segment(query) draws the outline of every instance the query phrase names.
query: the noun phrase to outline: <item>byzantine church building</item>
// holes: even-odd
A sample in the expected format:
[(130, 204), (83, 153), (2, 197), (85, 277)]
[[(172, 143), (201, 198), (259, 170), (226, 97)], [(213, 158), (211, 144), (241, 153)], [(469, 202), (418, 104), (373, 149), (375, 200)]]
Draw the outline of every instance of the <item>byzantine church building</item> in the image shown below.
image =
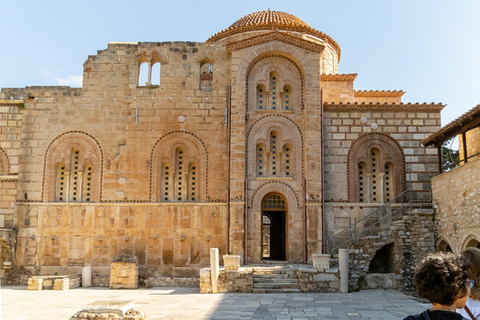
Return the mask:
[(16, 232), (5, 232), (4, 236), (14, 268), (6, 273), (46, 274), (92, 266), (94, 277), (107, 277), (113, 257), (124, 252), (137, 256), (140, 276), (148, 278), (156, 276), (195, 277), (199, 269), (209, 264), (209, 248), (218, 248), (221, 256), (228, 253), (241, 256), (243, 265), (268, 261), (311, 262), (311, 254), (332, 252), (342, 240), (327, 240), (380, 207), (397, 208), (407, 201), (412, 207), (431, 208), (431, 178), (439, 173), (438, 148), (423, 148), (421, 141), (440, 128), (441, 104), (402, 103), (403, 91), (354, 90), (357, 74), (337, 74), (342, 52), (336, 41), (291, 14), (269, 10), (249, 14), (203, 42), (113, 42), (85, 60), (82, 88), (28, 86), (24, 88), (2, 88), (0, 95), (1, 130), (0, 139), (0, 221), (5, 229), (11, 228)]

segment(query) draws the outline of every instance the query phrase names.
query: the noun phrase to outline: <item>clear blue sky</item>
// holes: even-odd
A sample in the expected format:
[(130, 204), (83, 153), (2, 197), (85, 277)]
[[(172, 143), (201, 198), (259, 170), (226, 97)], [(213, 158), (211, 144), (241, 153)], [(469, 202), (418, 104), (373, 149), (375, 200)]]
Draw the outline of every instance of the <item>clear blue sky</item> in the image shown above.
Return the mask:
[(325, 32), (338, 42), (342, 50), (339, 73), (358, 73), (355, 90), (403, 90), (407, 92), (403, 98), (403, 102), (435, 102), (448, 104), (442, 113), (442, 125), (446, 124), (471, 108), (480, 103), (479, 75), (480, 69), (480, 0), (447, 1), (443, 0), (366, 0), (260, 1), (189, 1), (109, 1), (105, 0), (31, 1), (2, 1), (0, 23), (1, 36), (0, 57), (0, 87), (21, 87), (33, 85), (64, 85), (79, 86), (85, 60), (112, 41), (204, 41), (217, 32), (227, 27), (240, 18), (252, 12), (270, 9), (294, 14), (316, 29)]

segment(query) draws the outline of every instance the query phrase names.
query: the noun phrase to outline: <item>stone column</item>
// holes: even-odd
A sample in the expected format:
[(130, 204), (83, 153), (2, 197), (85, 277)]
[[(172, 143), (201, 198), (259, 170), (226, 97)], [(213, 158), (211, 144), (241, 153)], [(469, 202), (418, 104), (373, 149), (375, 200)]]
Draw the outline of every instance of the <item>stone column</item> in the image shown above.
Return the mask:
[(212, 293), (218, 293), (218, 287), (219, 267), (219, 255), (218, 248), (211, 248), (210, 251), (210, 261), (211, 275)]
[(82, 287), (91, 287), (91, 267), (89, 266), (87, 266), (82, 269)]
[(339, 255), (340, 287), (340, 292), (343, 293), (348, 293), (349, 268), (349, 254), (348, 249), (339, 249)]

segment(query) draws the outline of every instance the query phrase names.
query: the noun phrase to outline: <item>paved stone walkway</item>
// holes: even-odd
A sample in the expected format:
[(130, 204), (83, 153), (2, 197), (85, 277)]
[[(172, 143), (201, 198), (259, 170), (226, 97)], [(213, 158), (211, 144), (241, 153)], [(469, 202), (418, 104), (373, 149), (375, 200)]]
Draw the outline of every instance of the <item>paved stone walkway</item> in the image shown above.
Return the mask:
[(392, 290), (376, 290), (364, 291), (348, 294), (309, 293), (293, 294), (228, 294), (200, 295), (197, 288), (158, 288), (131, 290), (112, 290), (104, 288), (82, 288), (66, 291), (27, 291), (26, 287), (6, 286), (1, 289), (3, 320), (66, 320), (88, 303), (100, 300), (133, 300), (134, 305), (142, 312), (147, 312), (147, 320), (170, 319), (261, 319), (265, 320), (326, 319), (356, 319), (385, 320), (402, 319), (408, 314), (421, 312), (430, 306), (419, 303), (408, 296)]

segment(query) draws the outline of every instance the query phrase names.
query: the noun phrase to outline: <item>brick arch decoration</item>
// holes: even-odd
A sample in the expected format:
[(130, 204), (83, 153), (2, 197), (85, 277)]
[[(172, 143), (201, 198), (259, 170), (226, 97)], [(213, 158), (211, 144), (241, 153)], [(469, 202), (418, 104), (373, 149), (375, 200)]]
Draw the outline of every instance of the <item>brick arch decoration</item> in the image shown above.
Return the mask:
[(480, 242), (480, 238), (477, 236), (473, 234), (469, 234), (471, 235), (466, 236), (462, 244), (461, 249), (461, 250), (465, 250), (467, 245), (470, 241), (475, 240), (478, 242)]
[(273, 130), (277, 130), (280, 136), (279, 141), (290, 143), (294, 146), (294, 167), (293, 176), (294, 180), (303, 180), (304, 174), (304, 148), (302, 131), (300, 130), (299, 126), (286, 116), (281, 114), (269, 114), (256, 120), (250, 127), (247, 132), (246, 137), (247, 144), (246, 149), (246, 166), (247, 170), (246, 174), (248, 179), (255, 179), (256, 175), (255, 165), (256, 161), (256, 148), (257, 142), (263, 142), (269, 149), (269, 133)]
[(199, 200), (202, 202), (206, 202), (208, 198), (208, 155), (206, 147), (203, 141), (195, 134), (185, 131), (179, 131), (181, 130), (168, 133), (159, 138), (152, 149), (150, 160), (150, 196), (149, 194), (150, 201), (155, 202), (159, 201), (161, 177), (161, 166), (167, 161), (174, 161), (176, 148), (180, 146), (189, 154), (190, 158), (196, 160), (197, 164), (200, 168), (200, 195)]
[(168, 64), (166, 57), (156, 50), (152, 48), (138, 48), (137, 52), (133, 53), (130, 59), (129, 68), (129, 83), (132, 87), (133, 84), (136, 88), (138, 81), (140, 64), (146, 62), (150, 62), (153, 64), (158, 62), (162, 64)]
[(239, 66), (238, 70), (237, 83), (240, 84), (247, 80), (247, 77), (252, 67), (260, 60), (269, 56), (279, 56), (291, 61), (302, 72), (300, 72), (304, 77), (305, 82), (308, 87), (313, 86), (314, 82), (314, 70), (305, 55), (296, 47), (279, 41), (274, 41), (250, 48), (249, 52), (244, 57)]
[[(267, 56), (256, 63), (250, 71), (248, 76), (247, 99), (246, 112), (256, 112), (257, 86), (259, 84), (264, 84), (268, 88), (270, 84), (269, 74), (273, 71), (277, 71), (280, 75), (280, 80), (278, 84), (279, 92), (287, 84), (293, 88), (293, 94), (294, 98), (292, 100), (294, 108), (292, 111), (298, 113), (302, 112), (300, 106), (303, 102), (303, 96), (302, 91), (303, 85), (302, 76), (297, 66), (292, 62), (281, 57)], [(249, 111), (249, 106), (251, 107)]]
[(251, 198), (250, 203), (248, 208), (251, 209), (253, 208), (261, 210), (261, 205), (263, 198), (267, 195), (271, 193), (278, 193), (282, 195), (287, 201), (289, 212), (300, 210), (302, 207), (300, 203), (299, 199), (292, 187), (285, 183), (280, 181), (268, 181), (259, 186), (254, 192)]
[(10, 170), (10, 166), (9, 159), (5, 151), (1, 148), (0, 149), (0, 174), (9, 174)]
[(348, 196), (350, 202), (359, 202), (359, 196), (357, 188), (358, 174), (357, 166), (360, 161), (367, 161), (369, 155), (367, 155), (368, 150), (375, 148), (379, 149), (382, 158), (379, 162), (383, 163), (389, 161), (394, 164), (395, 180), (395, 185), (400, 186), (401, 184), (403, 190), (406, 190), (405, 161), (405, 156), (399, 143), (394, 139), (388, 135), (383, 133), (368, 133), (361, 136), (354, 141), (348, 153), (347, 168)]
[(55, 177), (56, 173), (56, 165), (60, 162), (64, 162), (67, 168), (70, 164), (70, 153), (73, 148), (79, 148), (83, 163), (90, 163), (93, 165), (92, 197), (91, 195), (92, 202), (102, 202), (102, 196), (103, 164), (103, 151), (97, 139), (93, 136), (87, 133), (79, 131), (68, 131), (54, 138), (46, 150), (44, 160), (44, 173), (42, 189), (42, 201), (52, 202), (54, 199)]
[[(271, 57), (279, 57), (290, 61), (297, 69), (301, 76), (301, 102), (304, 103), (305, 87), (314, 87), (314, 75), (315, 73), (306, 56), (296, 47), (280, 41), (272, 41), (251, 48), (245, 55), (239, 65), (237, 79), (237, 84), (245, 84), (246, 92), (245, 98), (249, 98), (249, 76), (252, 69), (259, 61)], [(248, 99), (246, 102), (246, 109), (248, 109)]]

